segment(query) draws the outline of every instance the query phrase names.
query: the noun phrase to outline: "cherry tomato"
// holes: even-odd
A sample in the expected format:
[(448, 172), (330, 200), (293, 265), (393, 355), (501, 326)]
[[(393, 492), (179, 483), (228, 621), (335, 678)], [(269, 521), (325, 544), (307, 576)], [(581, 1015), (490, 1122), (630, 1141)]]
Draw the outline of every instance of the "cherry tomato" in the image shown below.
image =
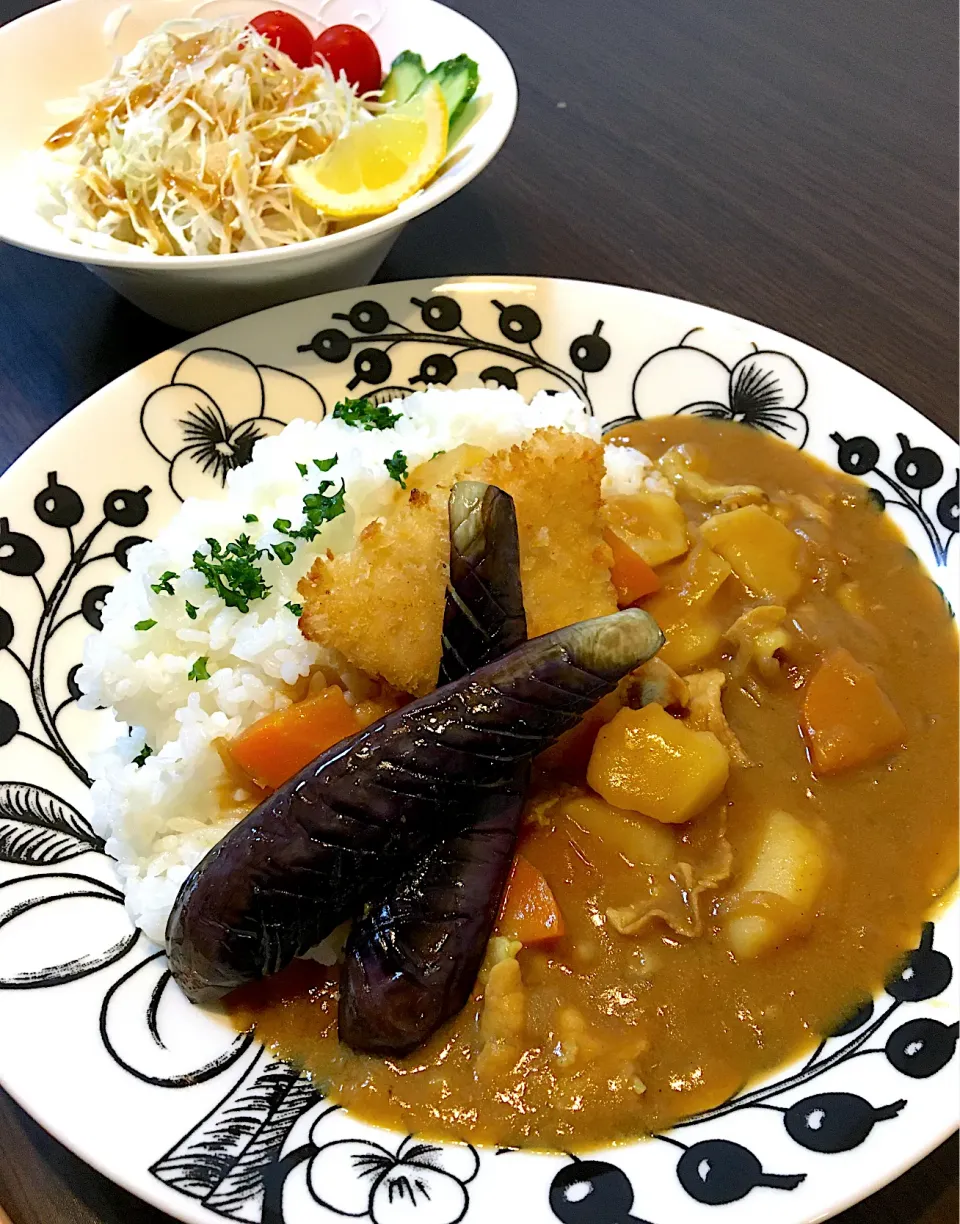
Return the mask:
[(348, 24), (337, 24), (323, 31), (316, 39), (313, 46), (315, 58), (326, 62), (336, 78), (342, 71), (361, 95), (380, 88), (382, 77), (381, 61), (376, 45), (367, 33), (355, 26)]
[(301, 68), (310, 67), (313, 63), (313, 37), (307, 26), (294, 15), (282, 10), (271, 10), (260, 14), (250, 21), (249, 25), (275, 47), (288, 56)]

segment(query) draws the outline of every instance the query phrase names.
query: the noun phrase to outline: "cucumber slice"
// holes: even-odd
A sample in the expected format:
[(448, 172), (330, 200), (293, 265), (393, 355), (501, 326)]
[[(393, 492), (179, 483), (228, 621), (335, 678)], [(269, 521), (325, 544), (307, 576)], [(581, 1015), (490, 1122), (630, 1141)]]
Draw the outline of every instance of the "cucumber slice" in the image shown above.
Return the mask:
[(449, 115), (449, 125), (452, 126), (476, 91), (479, 83), (479, 74), (478, 65), (464, 53), (453, 59), (441, 62), (420, 82), (417, 91), (423, 90), (430, 83), (435, 81), (439, 84), (447, 103)]
[(426, 71), (421, 55), (406, 49), (393, 60), (390, 71), (382, 87), (381, 101), (400, 104), (408, 100), (416, 91), (426, 77)]

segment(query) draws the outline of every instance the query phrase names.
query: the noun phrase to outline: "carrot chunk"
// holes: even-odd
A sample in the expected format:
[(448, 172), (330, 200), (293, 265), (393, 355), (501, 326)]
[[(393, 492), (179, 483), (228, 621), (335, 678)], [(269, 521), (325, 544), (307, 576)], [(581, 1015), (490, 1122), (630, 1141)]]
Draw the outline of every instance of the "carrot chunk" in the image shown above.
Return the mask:
[(651, 594), (660, 588), (661, 583), (653, 568), (615, 532), (606, 527), (603, 532), (604, 539), (613, 552), (613, 564), (611, 568), (611, 580), (617, 592), (618, 605), (622, 608), (629, 606), (645, 596)]
[(229, 744), (230, 751), (237, 764), (261, 787), (276, 789), (322, 752), (361, 729), (361, 722), (353, 708), (347, 704), (342, 690), (336, 684), (324, 689), (315, 697), (292, 705), (260, 719)]
[(527, 946), (562, 936), (565, 932), (565, 924), (554, 895), (542, 873), (522, 855), (516, 855), (501, 908), (497, 929), (499, 934), (514, 939)]
[(807, 685), (802, 710), (802, 729), (808, 743), (815, 773), (828, 774), (877, 760), (887, 755), (904, 741), (905, 727), (897, 712), (872, 673), (842, 647), (827, 655)]

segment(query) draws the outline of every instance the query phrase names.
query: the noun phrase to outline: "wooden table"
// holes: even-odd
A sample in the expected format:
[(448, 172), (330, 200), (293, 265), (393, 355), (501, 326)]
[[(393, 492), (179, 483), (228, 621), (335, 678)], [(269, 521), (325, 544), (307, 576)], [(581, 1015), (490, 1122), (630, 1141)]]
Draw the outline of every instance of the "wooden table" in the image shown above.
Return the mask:
[[(515, 64), (522, 95), (516, 128), (501, 156), (477, 182), (406, 231), (377, 279), (484, 272), (571, 276), (656, 289), (754, 318), (818, 346), (889, 387), (956, 435), (957, 378), (956, 5), (946, 0), (910, 5), (894, 0), (600, 0), (591, 7), (569, 0), (453, 0), (501, 41)], [(0, 247), (0, 471), (68, 409), (115, 376), (181, 338), (122, 301), (81, 268)], [(165, 1219), (85, 1167), (0, 1094), (0, 1200), (16, 1224), (158, 1224)], [(956, 1142), (952, 1140), (885, 1191), (841, 1217), (846, 1224), (954, 1224), (958, 1214)], [(27, 0), (0, 0), (0, 22), (36, 6)]]

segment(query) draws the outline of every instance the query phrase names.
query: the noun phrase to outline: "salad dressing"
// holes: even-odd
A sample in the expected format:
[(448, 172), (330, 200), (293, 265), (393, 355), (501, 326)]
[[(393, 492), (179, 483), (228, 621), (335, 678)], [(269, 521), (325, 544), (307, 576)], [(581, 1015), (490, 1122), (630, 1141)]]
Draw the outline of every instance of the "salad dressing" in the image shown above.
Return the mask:
[(68, 121), (55, 130), (44, 142), (44, 147), (50, 150), (55, 150), (72, 142), (87, 120), (89, 113), (85, 112)]

